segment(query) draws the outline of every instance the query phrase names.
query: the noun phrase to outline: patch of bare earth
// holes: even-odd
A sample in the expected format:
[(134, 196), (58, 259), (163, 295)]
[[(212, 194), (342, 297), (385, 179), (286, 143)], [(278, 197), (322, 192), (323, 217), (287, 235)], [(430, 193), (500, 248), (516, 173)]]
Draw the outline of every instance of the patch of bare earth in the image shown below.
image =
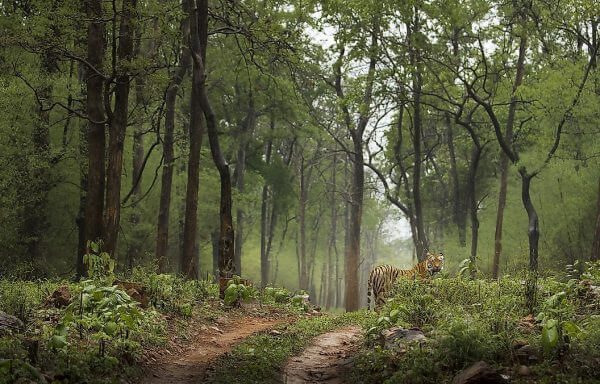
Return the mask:
[(268, 330), (279, 324), (291, 320), (286, 317), (277, 316), (271, 317), (259, 317), (248, 315), (236, 316), (221, 316), (213, 324), (190, 324), (197, 328), (193, 333), (192, 340), (186, 345), (172, 344), (163, 349), (160, 355), (151, 358), (146, 370), (147, 374), (139, 382), (146, 384), (199, 383), (205, 378), (207, 370), (218, 357), (230, 351), (234, 345), (251, 335), (259, 332)]
[(344, 378), (346, 372), (352, 361), (352, 357), (358, 349), (362, 337), (361, 332), (361, 328), (357, 326), (348, 326), (331, 332), (325, 333), (319, 336), (303, 351), (301, 355), (293, 357), (289, 360), (284, 369), (283, 382), (287, 384), (314, 383), (340, 384), (345, 383)]

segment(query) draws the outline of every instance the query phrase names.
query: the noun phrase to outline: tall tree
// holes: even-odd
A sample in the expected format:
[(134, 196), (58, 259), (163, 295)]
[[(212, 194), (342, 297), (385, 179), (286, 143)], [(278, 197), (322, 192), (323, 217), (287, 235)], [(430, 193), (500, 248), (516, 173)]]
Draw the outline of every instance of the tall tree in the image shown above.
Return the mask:
[[(116, 50), (116, 60), (113, 60), (113, 70), (115, 81), (114, 87), (115, 91), (114, 111), (109, 114), (109, 135), (108, 160), (106, 186), (106, 203), (104, 219), (105, 225), (105, 250), (112, 255), (116, 256), (120, 220), (121, 198), (121, 188), (124, 144), (129, 114), (129, 95), (131, 82), (130, 65), (133, 59), (133, 53), (137, 0), (124, 0), (122, 4), (118, 43)], [(113, 37), (113, 51), (117, 40)]]
[(165, 96), (165, 133), (163, 139), (163, 148), (164, 164), (162, 170), (160, 201), (158, 216), (156, 250), (155, 252), (158, 263), (158, 273), (165, 273), (167, 269), (167, 254), (169, 238), (169, 223), (173, 176), (174, 158), (174, 138), (177, 94), (185, 75), (191, 64), (191, 56), (185, 42), (190, 40), (189, 29), (189, 19), (188, 2), (185, 0), (181, 2), (184, 15), (180, 26), (182, 39), (179, 50), (179, 68), (172, 72)]
[(352, 164), (352, 173), (350, 187), (349, 216), (347, 236), (347, 243), (345, 259), (345, 310), (354, 311), (358, 309), (360, 304), (359, 297), (359, 271), (362, 211), (364, 191), (364, 135), (370, 116), (370, 108), (373, 97), (373, 90), (375, 79), (376, 64), (378, 60), (379, 31), (381, 15), (377, 11), (371, 16), (370, 29), (370, 39), (368, 59), (369, 63), (363, 95), (359, 109), (359, 115), (357, 125), (353, 124), (342, 83), (342, 63), (345, 53), (345, 42), (339, 42), (339, 57), (334, 65), (335, 87), (336, 94), (340, 102), (344, 124), (351, 138), (352, 146), (350, 153)]
[(207, 33), (207, 18), (202, 9), (198, 10), (198, 6), (194, 0), (187, 0), (190, 14), (190, 52), (193, 60), (192, 73), (192, 81), (189, 136), (189, 149), (187, 173), (185, 220), (183, 238), (183, 248), (180, 266), (183, 274), (190, 279), (196, 279), (198, 275), (198, 254), (196, 253), (197, 229), (198, 192), (199, 184), (199, 167), (201, 143), (205, 128), (205, 122), (202, 116), (203, 111), (201, 106), (202, 100), (201, 88), (204, 88), (205, 75), (204, 70), (204, 59), (206, 55), (206, 44), (202, 44), (201, 40)]
[[(90, 20), (87, 35), (87, 46), (86, 91), (86, 110), (89, 120), (87, 138), (88, 168), (85, 216), (85, 241), (96, 241), (103, 237), (104, 230), (103, 219), (105, 176), (105, 130), (106, 118), (104, 106), (104, 94), (105, 78), (103, 74), (104, 66), (105, 32), (105, 23), (101, 0), (89, 0), (87, 4), (87, 14)], [(85, 276), (86, 270), (83, 261), (83, 254), (77, 254), (77, 276)]]

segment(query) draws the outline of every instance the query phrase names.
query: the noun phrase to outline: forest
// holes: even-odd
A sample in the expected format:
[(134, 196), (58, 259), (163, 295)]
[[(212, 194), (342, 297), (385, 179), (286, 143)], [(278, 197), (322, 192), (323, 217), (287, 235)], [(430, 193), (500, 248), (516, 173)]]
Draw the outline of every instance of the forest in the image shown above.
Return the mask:
[(599, 383), (600, 374), (600, 3), (595, 0), (152, 0), (0, 0), (0, 383), (458, 383)]

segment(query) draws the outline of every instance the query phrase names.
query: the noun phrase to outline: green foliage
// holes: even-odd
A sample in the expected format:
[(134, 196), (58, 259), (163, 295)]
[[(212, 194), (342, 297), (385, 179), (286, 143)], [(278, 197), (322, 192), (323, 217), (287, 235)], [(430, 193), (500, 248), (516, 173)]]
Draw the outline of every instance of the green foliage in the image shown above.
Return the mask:
[(217, 285), (208, 280), (186, 280), (180, 277), (170, 274), (158, 274), (140, 267), (136, 267), (132, 272), (132, 279), (147, 288), (150, 302), (153, 306), (161, 311), (176, 313), (188, 317), (192, 315), (193, 308), (197, 303), (213, 299), (217, 299), (219, 294)]
[(229, 282), (227, 287), (224, 293), (224, 301), (226, 305), (231, 306), (239, 306), (241, 302), (248, 302), (253, 299), (257, 297), (258, 294), (255, 288), (251, 286), (247, 286), (244, 284), (239, 276), (234, 276)]
[(67, 330), (71, 328), (78, 331), (81, 338), (89, 334), (90, 338), (99, 342), (101, 354), (105, 354), (102, 346), (106, 340), (119, 338), (123, 339), (128, 338), (130, 333), (138, 330), (145, 314), (138, 308), (138, 304), (125, 292), (115, 286), (97, 286), (92, 280), (82, 282), (82, 288), (76, 299), (70, 304), (66, 310), (60, 327), (57, 327), (50, 341), (52, 347), (56, 349), (67, 347)]
[(98, 280), (102, 280), (108, 282), (112, 282), (114, 279), (114, 272), (116, 263), (107, 252), (102, 252), (102, 241), (94, 242), (89, 240), (86, 248), (90, 250), (90, 253), (83, 255), (83, 262), (86, 267), (88, 275), (91, 279)]
[[(356, 358), (352, 376), (355, 380), (367, 383), (391, 382), (429, 383), (450, 382), (456, 372), (477, 361), (481, 360), (507, 367), (515, 365), (514, 344), (526, 342), (548, 360), (541, 362), (540, 375), (556, 358), (566, 365), (563, 375), (566, 382), (576, 376), (581, 378), (580, 361), (583, 365), (584, 379), (594, 377), (600, 350), (597, 345), (600, 334), (595, 327), (599, 324), (597, 315), (591, 315), (586, 306), (587, 302), (581, 299), (578, 282), (572, 280), (565, 283), (552, 278), (540, 278), (538, 291), (541, 311), (533, 325), (523, 325), (525, 310), (523, 303), (525, 294), (523, 276), (513, 278), (506, 277), (496, 281), (452, 279), (435, 279), (429, 282), (415, 281), (399, 281), (394, 290), (395, 294), (382, 309), (380, 316), (367, 319), (366, 324), (367, 343)], [(395, 325), (407, 328), (417, 325), (424, 331), (427, 341), (419, 346), (408, 346), (403, 353), (392, 352), (373, 342), (383, 330)], [(429, 314), (425, 309), (430, 309), (434, 315)]]

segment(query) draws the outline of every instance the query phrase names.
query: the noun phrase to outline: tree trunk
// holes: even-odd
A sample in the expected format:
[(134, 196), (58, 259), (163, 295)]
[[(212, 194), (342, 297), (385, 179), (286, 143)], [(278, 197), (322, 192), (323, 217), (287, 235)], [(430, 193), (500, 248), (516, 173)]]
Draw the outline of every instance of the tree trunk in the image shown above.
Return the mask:
[[(261, 204), (260, 243), (261, 255), (260, 259), (261, 273), (261, 287), (266, 287), (269, 283), (270, 270), (269, 255), (267, 251), (267, 241), (268, 201), (269, 187), (266, 181), (262, 189)], [(265, 154), (265, 163), (267, 167), (270, 165), (272, 152), (272, 144), (273, 140), (270, 136), (266, 143)], [(275, 125), (273, 117), (271, 117), (270, 126), (271, 134), (274, 130)]]
[(220, 232), (219, 228), (217, 228), (211, 232), (212, 257), (212, 270), (215, 281), (219, 282), (219, 236)]
[[(107, 180), (105, 217), (105, 251), (117, 258), (117, 248), (118, 234), (120, 225), (121, 189), (124, 142), (128, 119), (128, 106), (130, 86), (130, 77), (127, 69), (120, 69), (120, 73), (116, 76), (114, 112), (109, 127), (109, 138)], [(117, 58), (120, 65), (126, 68), (133, 59), (133, 47), (134, 27), (137, 0), (128, 0), (123, 2), (119, 32), (119, 42), (117, 52)]]
[(460, 192), (460, 182), (455, 151), (454, 142), (453, 127), (449, 113), (445, 113), (445, 117), (447, 133), (447, 142), (450, 160), (450, 174), (452, 182), (453, 196), (453, 218), (458, 231), (459, 243), (462, 248), (466, 246), (466, 221), (467, 210), (465, 206), (465, 200)]
[(299, 284), (299, 288), (303, 290), (308, 291), (309, 286), (306, 253), (306, 207), (308, 195), (307, 179), (306, 172), (305, 161), (303, 157), (301, 157), (300, 164), (300, 170), (299, 172), (300, 176), (298, 212), (299, 241), (298, 248), (298, 264)]
[(329, 309), (335, 305), (335, 290), (337, 286), (336, 275), (332, 272), (337, 271), (337, 266), (333, 264), (333, 252), (335, 255), (336, 263), (338, 258), (337, 243), (337, 207), (336, 192), (337, 182), (336, 178), (337, 170), (337, 154), (334, 152), (332, 163), (331, 181), (332, 185), (330, 205), (331, 205), (331, 227), (328, 247), (327, 260), (327, 289), (326, 308)]
[(351, 184), (351, 196), (348, 229), (348, 245), (346, 253), (345, 272), (345, 307), (346, 311), (354, 311), (358, 310), (360, 305), (359, 288), (359, 277), (358, 273), (360, 257), (361, 232), (362, 210), (364, 194), (364, 162), (362, 132), (357, 133), (353, 136), (354, 150), (354, 154), (352, 154), (353, 166)]
[[(101, 0), (89, 0), (87, 4), (87, 14), (90, 19), (87, 36), (87, 61), (92, 68), (86, 68), (86, 113), (89, 119), (87, 137), (88, 171), (84, 226), (86, 249), (88, 241), (97, 241), (102, 237), (103, 229), (103, 216), (105, 181), (105, 115), (103, 99), (104, 78), (100, 74), (103, 69), (103, 64), (105, 41), (105, 28)], [(80, 252), (77, 256), (77, 276), (81, 277), (86, 275), (86, 270), (83, 261), (84, 254)]]
[(595, 230), (591, 254), (590, 259), (592, 261), (596, 261), (600, 260), (600, 177), (598, 180), (598, 195), (597, 200), (596, 217)]
[[(245, 117), (239, 126), (240, 131), (236, 161), (236, 166), (234, 172), (235, 185), (241, 196), (245, 192), (245, 178), (246, 156), (249, 138), (254, 128), (256, 116), (254, 105), (253, 93), (250, 90), (249, 94), (248, 109)], [(236, 221), (237, 227), (235, 243), (234, 260), (237, 274), (241, 276), (242, 270), (241, 260), (242, 256), (243, 233), (244, 211), (242, 204), (238, 204), (236, 215)]]
[[(495, 249), (492, 270), (492, 277), (496, 279), (499, 277), (499, 270), (502, 248), (502, 241), (503, 219), (507, 193), (507, 180), (509, 168), (509, 159), (506, 153), (502, 152), (500, 166), (501, 178), (500, 189), (498, 199), (498, 207), (496, 220), (495, 239)], [(522, 83), (525, 68), (524, 64), (526, 52), (527, 40), (525, 33), (523, 33), (520, 39), (519, 52), (516, 71), (515, 80), (513, 84), (512, 94), (509, 108), (504, 139), (508, 146), (512, 146), (514, 122), (516, 113), (517, 101), (516, 90)]]
[(533, 272), (537, 272), (538, 268), (538, 254), (539, 232), (539, 221), (537, 213), (530, 196), (530, 187), (531, 181), (534, 176), (527, 173), (525, 167), (521, 167), (519, 171), (522, 181), (522, 199), (523, 205), (527, 212), (528, 216), (529, 259), (529, 269)]
[(421, 106), (421, 91), (423, 82), (422, 78), (420, 57), (419, 50), (413, 46), (411, 40), (413, 35), (419, 32), (420, 28), (420, 22), (418, 13), (418, 9), (415, 8), (413, 26), (408, 26), (409, 36), (408, 36), (410, 47), (411, 64), (413, 68), (412, 78), (413, 88), (413, 138), (414, 162), (413, 185), (413, 197), (414, 217), (418, 238), (416, 246), (417, 257), (419, 261), (424, 260), (425, 252), (428, 248), (428, 243), (425, 232), (421, 193), (420, 192), (421, 183), (422, 149), (422, 129)]
[[(198, 12), (194, 0), (188, 0), (188, 6), (190, 14), (190, 48), (193, 61), (192, 73), (191, 111), (189, 132), (190, 142), (190, 151), (188, 161), (188, 180), (186, 194), (186, 202), (183, 251), (181, 258), (181, 268), (185, 278), (194, 279), (198, 278), (198, 255), (196, 251), (198, 194), (199, 184), (199, 166), (201, 142), (205, 127), (201, 105), (201, 89), (205, 78), (203, 60), (205, 56), (205, 46), (201, 42), (201, 29), (205, 28), (206, 21), (205, 16)], [(196, 59), (194, 55), (200, 55), (200, 60)]]
[(220, 177), (220, 224), (219, 247), (219, 269), (220, 277), (228, 278), (235, 274), (234, 253), (234, 243), (235, 237), (232, 216), (232, 187), (229, 167), (220, 148), (216, 117), (209, 100), (205, 85), (206, 76), (205, 71), (205, 64), (208, 33), (208, 0), (198, 0), (198, 18), (192, 18), (191, 29), (191, 47), (194, 64), (194, 74), (197, 80), (194, 84), (194, 89), (197, 89), (199, 105), (205, 116), (212, 157)]
[(157, 229), (156, 258), (158, 262), (158, 273), (164, 273), (167, 271), (168, 259), (169, 221), (173, 175), (174, 160), (174, 141), (176, 101), (178, 91), (183, 79), (191, 64), (191, 56), (188, 49), (184, 47), (189, 39), (189, 13), (187, 1), (182, 1), (182, 7), (185, 15), (188, 15), (181, 23), (182, 39), (182, 46), (180, 52), (180, 67), (177, 71), (173, 73), (165, 95), (165, 132), (163, 142), (163, 150), (164, 164), (162, 170), (160, 200)]
[[(478, 203), (476, 193), (477, 172), (482, 151), (482, 149), (479, 145), (475, 145), (472, 149), (471, 160), (468, 173), (468, 194), (470, 211), (471, 227), (471, 248), (470, 259), (472, 264), (475, 265), (476, 261), (478, 245), (478, 232), (479, 228), (478, 211)], [(475, 269), (472, 270), (474, 274)]]

